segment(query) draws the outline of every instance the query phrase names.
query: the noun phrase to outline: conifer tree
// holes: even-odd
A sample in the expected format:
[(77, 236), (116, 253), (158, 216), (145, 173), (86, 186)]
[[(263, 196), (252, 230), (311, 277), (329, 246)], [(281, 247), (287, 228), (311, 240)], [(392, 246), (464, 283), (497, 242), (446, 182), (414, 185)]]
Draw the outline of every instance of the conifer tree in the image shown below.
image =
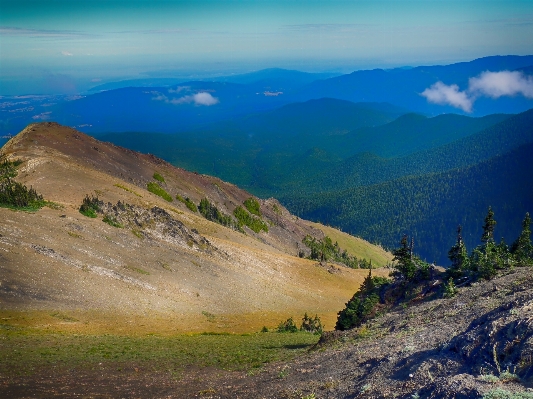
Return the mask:
[(494, 231), (496, 223), (494, 219), (494, 213), (491, 208), (491, 206), (489, 206), (487, 215), (484, 222), (485, 222), (483, 228), (483, 233), (481, 239), (482, 242), (486, 242), (493, 241), (494, 239)]
[(462, 231), (462, 226), (459, 225), (457, 229), (457, 240), (455, 245), (450, 249), (448, 253), (448, 257), (452, 263), (448, 271), (448, 275), (453, 278), (457, 278), (465, 274), (469, 267), (469, 259), (467, 250), (461, 235)]
[(411, 245), (408, 244), (408, 239), (407, 235), (404, 235), (401, 240), (400, 244), (400, 248), (393, 251), (394, 258), (393, 260), (398, 262), (394, 266), (398, 274), (404, 278), (408, 281), (413, 281), (416, 276), (417, 268), (413, 254), (412, 249), (414, 245), (414, 240), (411, 241)]
[(517, 239), (513, 244), (511, 248), (511, 252), (513, 255), (515, 260), (520, 264), (533, 265), (533, 247), (531, 241), (531, 219), (528, 212), (525, 217), (522, 223), (522, 230), (519, 237)]

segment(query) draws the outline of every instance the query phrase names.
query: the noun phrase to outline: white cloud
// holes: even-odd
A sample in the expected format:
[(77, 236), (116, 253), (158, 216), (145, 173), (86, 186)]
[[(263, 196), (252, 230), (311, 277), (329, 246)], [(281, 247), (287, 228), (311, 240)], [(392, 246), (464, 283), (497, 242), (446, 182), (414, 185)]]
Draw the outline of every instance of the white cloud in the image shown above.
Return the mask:
[(521, 95), (527, 98), (533, 99), (533, 76), (527, 76), (519, 71), (510, 71), (506, 70), (497, 72), (485, 71), (478, 76), (470, 78), (468, 89), (462, 92), (456, 84), (447, 85), (440, 81), (427, 88), (421, 93), (429, 102), (444, 105), (450, 105), (461, 109), (466, 112), (472, 112), (472, 107), (477, 98), (484, 96), (496, 99), (503, 96), (512, 96)]
[(50, 119), (50, 117), (51, 111), (47, 112), (45, 112), (32, 116), (32, 119), (37, 120), (46, 120)]
[(177, 105), (189, 103), (193, 103), (198, 106), (202, 105), (205, 106), (210, 106), (219, 103), (218, 98), (214, 97), (208, 92), (200, 92), (193, 95), (189, 95), (178, 98), (169, 99), (168, 97), (160, 93), (152, 92), (154, 94), (158, 94), (151, 100), (161, 101), (172, 104)]
[(169, 89), (168, 92), (171, 93), (180, 93), (182, 91), (188, 91), (190, 90), (190, 86), (179, 86), (175, 89)]
[(64, 56), (73, 56), (73, 54), (67, 51), (61, 51), (61, 54)]
[(167, 102), (168, 104), (169, 100), (168, 97), (162, 94), (155, 92), (152, 93), (154, 94), (158, 93), (157, 94), (156, 96), (152, 98), (152, 100), (161, 101)]
[(522, 72), (516, 71), (506, 71), (494, 72), (486, 71), (477, 77), (471, 78), (469, 80), (469, 87), (468, 91), (474, 95), (478, 96), (482, 95), (494, 98), (498, 98), (502, 96), (509, 96), (522, 95), (528, 98), (533, 98), (533, 76), (525, 76)]
[(194, 95), (193, 96), (194, 101), (196, 105), (202, 105), (209, 106), (217, 104), (219, 102), (218, 98), (213, 97), (210, 93), (206, 92), (201, 92)]
[(465, 91), (460, 91), (458, 85), (453, 84), (451, 85), (447, 85), (440, 81), (422, 91), (421, 95), (425, 97), (429, 102), (444, 105), (450, 105), (454, 107), (459, 108), (466, 112), (472, 112), (473, 101)]

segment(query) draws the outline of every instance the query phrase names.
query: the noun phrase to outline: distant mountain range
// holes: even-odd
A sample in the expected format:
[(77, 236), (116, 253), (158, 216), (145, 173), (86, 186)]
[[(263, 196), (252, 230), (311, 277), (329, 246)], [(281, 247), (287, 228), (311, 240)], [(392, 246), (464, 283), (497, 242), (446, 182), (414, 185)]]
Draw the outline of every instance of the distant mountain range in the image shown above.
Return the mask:
[[(418, 252), (445, 265), (447, 249), (455, 224), (464, 223), (471, 229), (480, 225), (489, 204), (514, 223), (533, 208), (526, 171), (528, 166), (524, 148), (533, 142), (533, 100), (511, 90), (498, 98), (470, 93), (471, 80), (487, 72), (511, 71), (528, 85), (533, 71), (533, 56), (494, 56), (451, 65), (359, 71), (346, 75), (332, 76), (277, 69), (259, 71), (248, 74), (192, 81), (166, 79), (123, 82), (95, 87), (96, 93), (76, 98), (43, 99), (31, 96), (6, 100), (1, 111), (0, 134), (15, 133), (30, 120), (49, 119), (78, 128), (101, 139), (145, 153), (152, 153), (178, 166), (200, 173), (214, 175), (238, 185), (261, 197), (277, 196), (295, 213), (328, 223), (393, 248), (402, 232), (415, 235), (421, 244)], [(468, 114), (450, 105), (431, 103), (420, 94), (438, 82), (471, 98), (472, 112)], [(469, 189), (484, 182), (489, 169), (496, 176), (495, 187), (506, 187), (507, 200), (487, 191)], [(502, 227), (501, 233), (508, 241), (513, 239), (514, 227)], [(465, 233), (468, 245), (474, 245), (476, 233)], [(464, 180), (469, 183), (468, 189), (458, 189)], [(132, 83), (143, 87), (120, 87)], [(508, 175), (496, 174), (495, 167)]]
[[(466, 91), (469, 79), (487, 71), (498, 72), (503, 70), (518, 71), (530, 76), (533, 65), (533, 56), (494, 56), (445, 66), (423, 66), (412, 68), (380, 69), (356, 71), (348, 75), (316, 74), (280, 69), (268, 69), (240, 75), (205, 78), (164, 78), (142, 79), (107, 83), (94, 87), (90, 93), (77, 99), (71, 97), (57, 98), (43, 102), (43, 96), (25, 96), (22, 102), (19, 97), (4, 98), (0, 112), (0, 135), (7, 133), (15, 134), (30, 122), (52, 120), (74, 127), (91, 134), (134, 131), (164, 133), (175, 133), (198, 129), (215, 122), (231, 120), (236, 117), (275, 109), (286, 104), (324, 98), (333, 98), (359, 103), (388, 103), (409, 112), (421, 113), (429, 116), (452, 112), (465, 114), (462, 110), (451, 106), (431, 103), (420, 94), (437, 82), (449, 85), (457, 85), (458, 90)], [(518, 95), (495, 98), (482, 97), (476, 99), (470, 116), (482, 116), (497, 113), (517, 113), (533, 108), (533, 100)]]

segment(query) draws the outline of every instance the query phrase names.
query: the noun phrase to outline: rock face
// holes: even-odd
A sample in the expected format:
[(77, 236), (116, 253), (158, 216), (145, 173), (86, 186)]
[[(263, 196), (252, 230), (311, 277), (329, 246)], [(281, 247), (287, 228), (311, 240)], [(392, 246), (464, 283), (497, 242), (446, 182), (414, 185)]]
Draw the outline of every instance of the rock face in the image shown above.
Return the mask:
[(119, 201), (114, 205), (100, 201), (100, 208), (99, 213), (106, 217), (111, 221), (118, 223), (120, 226), (129, 228), (146, 238), (155, 238), (203, 252), (212, 253), (217, 250), (206, 238), (199, 234), (197, 230), (188, 228), (180, 221), (172, 217), (168, 212), (161, 208), (156, 206), (148, 209), (138, 206), (132, 205)]

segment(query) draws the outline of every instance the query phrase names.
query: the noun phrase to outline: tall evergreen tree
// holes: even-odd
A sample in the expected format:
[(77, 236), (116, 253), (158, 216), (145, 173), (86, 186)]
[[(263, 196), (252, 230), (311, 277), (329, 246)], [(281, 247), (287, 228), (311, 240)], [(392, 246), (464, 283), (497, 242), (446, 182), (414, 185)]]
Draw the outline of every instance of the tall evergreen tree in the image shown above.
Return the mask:
[(465, 274), (469, 267), (469, 259), (467, 250), (461, 235), (462, 231), (462, 226), (459, 225), (457, 229), (457, 237), (456, 244), (450, 249), (448, 253), (448, 257), (452, 263), (448, 270), (448, 274), (453, 278), (457, 278)]
[(408, 281), (414, 281), (417, 277), (417, 263), (418, 259), (413, 255), (414, 240), (411, 240), (411, 244), (408, 244), (408, 239), (407, 235), (404, 235), (401, 240), (400, 244), (400, 248), (393, 251), (394, 258), (393, 260), (397, 262), (394, 266), (398, 275)]
[(492, 206), (489, 206), (487, 215), (484, 222), (485, 222), (483, 228), (483, 233), (481, 239), (482, 242), (486, 242), (495, 240), (494, 239), (494, 231), (496, 223), (494, 219), (494, 213), (491, 207)]
[(531, 242), (531, 219), (528, 212), (525, 217), (522, 223), (522, 230), (520, 235), (511, 247), (511, 251), (516, 261), (521, 264), (533, 265), (533, 246)]

